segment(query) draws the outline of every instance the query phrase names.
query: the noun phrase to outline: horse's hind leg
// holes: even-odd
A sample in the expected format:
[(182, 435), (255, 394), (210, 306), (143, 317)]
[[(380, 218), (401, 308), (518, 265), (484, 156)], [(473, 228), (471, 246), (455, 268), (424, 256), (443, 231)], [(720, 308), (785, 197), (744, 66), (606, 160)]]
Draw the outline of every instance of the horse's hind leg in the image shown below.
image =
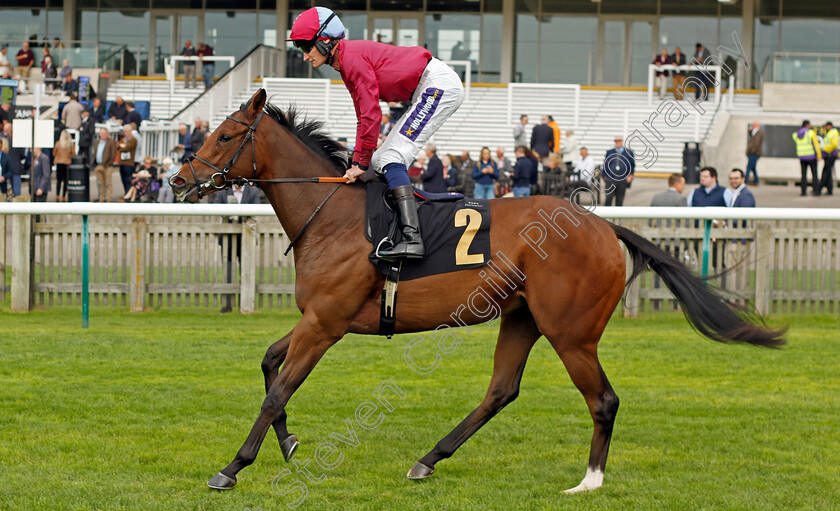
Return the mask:
[(594, 428), (588, 465), (586, 476), (579, 485), (566, 491), (567, 494), (596, 489), (602, 485), (609, 447), (615, 419), (619, 405), (618, 397), (612, 388), (597, 358), (596, 346), (601, 330), (596, 329), (598, 337), (592, 342), (570, 345), (566, 342), (559, 343), (549, 339), (561, 358), (573, 382), (585, 398), (594, 422)]
[(435, 463), (449, 457), (469, 438), (505, 406), (516, 398), (527, 358), (540, 333), (528, 308), (524, 306), (502, 316), (500, 330), (494, 357), (494, 372), (486, 396), (480, 405), (471, 413), (450, 433), (436, 444), (431, 451), (412, 467), (407, 476), (412, 479), (420, 479), (433, 475)]
[[(278, 370), (285, 360), (294, 330), (293, 330), (274, 343), (268, 348), (261, 365), (265, 380), (266, 395), (278, 375)], [(294, 455), (299, 443), (297, 437), (289, 433), (287, 428), (286, 421), (287, 417), (284, 410), (272, 423), (281, 448), (282, 453), (286, 462), (290, 461)]]

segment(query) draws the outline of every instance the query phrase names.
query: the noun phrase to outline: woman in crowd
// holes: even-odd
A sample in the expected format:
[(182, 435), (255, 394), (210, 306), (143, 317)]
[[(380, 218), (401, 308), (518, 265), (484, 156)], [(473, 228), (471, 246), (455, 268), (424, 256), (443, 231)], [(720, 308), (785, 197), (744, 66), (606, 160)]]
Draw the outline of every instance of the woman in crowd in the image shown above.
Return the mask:
[(473, 168), (472, 177), (475, 181), (474, 198), (479, 199), (491, 199), (495, 197), (494, 187), (495, 181), (499, 180), (499, 172), (496, 163), (492, 160), (490, 149), (486, 146), (481, 149), (479, 161), (476, 162)]
[(69, 133), (67, 130), (62, 130), (53, 152), (54, 162), (56, 166), (56, 202), (66, 202), (67, 198), (68, 174), (68, 168), (72, 161), (72, 157), (76, 155), (75, 148)]
[(537, 170), (533, 158), (528, 157), (529, 150), (524, 146), (518, 146), (515, 150), (515, 155), (517, 159), (512, 173), (508, 172), (508, 176), (513, 180), (513, 189), (514, 197), (526, 197), (531, 195), (531, 184), (532, 176), (535, 175)]

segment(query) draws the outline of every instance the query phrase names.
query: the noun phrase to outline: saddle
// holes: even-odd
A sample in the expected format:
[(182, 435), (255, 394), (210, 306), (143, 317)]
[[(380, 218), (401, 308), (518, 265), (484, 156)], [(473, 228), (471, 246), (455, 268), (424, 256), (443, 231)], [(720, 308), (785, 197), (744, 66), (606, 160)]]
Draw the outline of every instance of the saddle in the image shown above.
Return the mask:
[[(402, 261), (400, 280), (411, 280), (427, 276), (481, 267), (491, 258), (489, 233), (491, 222), (488, 200), (467, 199), (461, 193), (432, 193), (415, 189), (421, 231), (426, 251), (424, 258)], [(391, 198), (391, 193), (386, 183), (371, 181), (366, 184), (366, 215), (365, 236), (372, 244), (371, 261), (387, 277), (393, 262), (377, 256), (378, 251), (385, 247), (399, 243), (401, 235), (398, 215)]]

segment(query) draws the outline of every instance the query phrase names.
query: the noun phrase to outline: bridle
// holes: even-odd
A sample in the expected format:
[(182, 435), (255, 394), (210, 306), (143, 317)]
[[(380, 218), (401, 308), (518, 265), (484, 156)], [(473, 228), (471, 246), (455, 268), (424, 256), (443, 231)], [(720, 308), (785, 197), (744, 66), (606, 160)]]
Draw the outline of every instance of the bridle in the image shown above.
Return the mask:
[[(224, 167), (221, 169), (212, 163), (196, 155), (192, 155), (186, 160), (194, 178), (195, 189), (199, 199), (209, 194), (206, 190), (218, 191), (228, 189), (235, 185), (241, 186), (246, 185), (252, 186), (256, 183), (339, 183), (334, 188), (312, 213), (298, 233), (292, 240), (284, 253), (286, 256), (301, 237), (314, 218), (326, 203), (348, 179), (343, 177), (276, 178), (270, 179), (257, 179), (257, 174), (255, 140), (255, 132), (264, 114), (262, 110), (251, 124), (228, 115), (226, 118), (248, 127), (248, 131), (238, 149)], [(227, 174), (235, 163), (249, 140), (251, 140), (253, 177), (251, 179), (240, 177), (232, 179), (227, 179)], [(206, 182), (200, 183), (192, 162), (194, 158), (215, 171)], [(178, 194), (178, 198), (182, 200), (193, 190), (188, 190)], [(216, 176), (221, 176), (222, 180), (221, 185), (216, 184)], [(170, 185), (176, 184), (172, 181), (179, 176), (175, 175), (170, 178)], [(240, 110), (244, 112), (244, 103)]]
[[(194, 179), (195, 188), (199, 199), (209, 194), (204, 191), (210, 190), (215, 191), (228, 189), (235, 184), (239, 185), (252, 184), (256, 179), (257, 175), (255, 141), (255, 132), (264, 114), (261, 110), (251, 125), (232, 116), (227, 116), (226, 118), (248, 127), (248, 131), (238, 149), (224, 167), (221, 169), (212, 163), (194, 154), (187, 159), (188, 164)], [(245, 178), (236, 178), (231, 180), (227, 179), (227, 175), (231, 168), (235, 163), (249, 140), (251, 141), (252, 153), (252, 158), (253, 178), (249, 180)], [(192, 162), (195, 159), (216, 171), (207, 181), (200, 183)], [(216, 176), (221, 176), (222, 180), (221, 186), (217, 184)], [(190, 191), (182, 192), (180, 199), (183, 199)], [(170, 180), (170, 185), (173, 184), (171, 180), (177, 177), (173, 176)]]

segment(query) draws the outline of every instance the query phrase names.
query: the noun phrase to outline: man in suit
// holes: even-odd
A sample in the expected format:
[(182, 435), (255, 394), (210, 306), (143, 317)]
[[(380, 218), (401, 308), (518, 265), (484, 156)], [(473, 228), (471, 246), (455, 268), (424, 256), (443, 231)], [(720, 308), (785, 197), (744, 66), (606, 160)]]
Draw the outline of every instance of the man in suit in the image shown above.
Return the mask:
[(117, 155), (117, 148), (115, 140), (111, 138), (107, 129), (101, 128), (99, 140), (91, 154), (91, 158), (98, 185), (98, 202), (109, 202), (111, 199), (111, 188), (113, 169), (113, 164)]
[(425, 146), (425, 152), (428, 159), (427, 167), (421, 175), (420, 179), (423, 184), (423, 190), (434, 193), (443, 193), (447, 191), (442, 161), (437, 155), (437, 149), (435, 144), (430, 143)]
[(674, 173), (669, 176), (668, 181), (668, 189), (655, 195), (652, 200), (650, 205), (654, 207), (687, 207), (687, 199), (682, 194), (685, 187), (685, 178), (680, 174)]
[[(692, 58), (692, 64), (698, 65), (702, 66), (711, 55), (708, 49), (705, 48), (702, 43), (696, 43), (696, 51)], [(693, 76), (705, 85), (705, 96), (701, 99), (707, 100), (709, 95), (708, 91), (712, 82), (710, 75), (702, 71), (695, 71)], [(702, 88), (699, 84), (695, 84), (695, 100), (700, 100), (703, 93)]]
[[(261, 197), (259, 189), (253, 186), (246, 186), (234, 185), (229, 189), (217, 192), (214, 200), (215, 204), (261, 204)], [(241, 261), (241, 234), (220, 234), (218, 241), (225, 266), (226, 283), (232, 283), (232, 274), (234, 250), (234, 245), (236, 259)], [(222, 313), (232, 312), (231, 304), (233, 295), (227, 294), (224, 298), (224, 303), (220, 311)], [(225, 217), (224, 222), (229, 223), (250, 221), (252, 217)]]
[(79, 128), (79, 155), (84, 157), (86, 165), (90, 160), (90, 151), (95, 135), (95, 122), (89, 110), (83, 110), (81, 114), (81, 124)]
[(106, 119), (105, 107), (99, 97), (94, 98), (91, 106), (89, 110), (93, 119), (94, 123), (104, 123)]
[(713, 167), (705, 167), (701, 169), (699, 174), (700, 186), (691, 192), (687, 202), (689, 207), (728, 207), (732, 200), (732, 192), (718, 184), (717, 170)]
[(519, 124), (513, 127), (514, 145), (515, 147), (521, 145), (526, 145), (526, 127), (528, 123), (528, 115), (521, 115)]
[(110, 106), (107, 111), (107, 115), (110, 119), (122, 121), (127, 113), (126, 105), (121, 96), (117, 96), (114, 102)]
[(532, 151), (536, 152), (540, 157), (540, 159), (547, 157), (549, 153), (555, 150), (554, 143), (555, 134), (553, 129), (548, 124), (548, 116), (543, 116), (541, 124), (535, 126), (532, 131), (530, 147)]
[[(740, 169), (736, 168), (731, 171), (729, 177), (729, 181), (732, 188), (731, 195), (727, 206), (732, 208), (745, 207), (756, 208), (756, 201), (754, 196), (750, 190), (746, 187), (744, 172)], [(747, 241), (752, 241), (743, 237), (742, 239), (734, 239), (726, 243), (726, 266), (733, 267), (742, 260), (746, 252)], [(747, 220), (731, 220), (730, 226), (733, 228), (747, 228), (749, 223)], [(735, 279), (739, 278), (736, 274)]]
[(623, 206), (624, 197), (627, 188), (633, 180), (635, 169), (635, 160), (633, 151), (628, 148), (623, 147), (623, 136), (616, 136), (614, 141), (616, 146), (606, 152), (604, 164), (604, 175), (607, 188), (605, 206), (611, 206), (615, 200), (615, 206)]
[(127, 112), (122, 122), (123, 126), (134, 123), (138, 130), (142, 122), (142, 118), (139, 113), (134, 108), (135, 105), (133, 101), (128, 101), (125, 103)]
[(756, 166), (758, 160), (761, 156), (764, 137), (764, 131), (759, 121), (754, 121), (749, 129), (749, 138), (746, 153), (748, 157), (748, 162), (746, 172), (745, 180), (749, 181), (750, 174), (754, 175), (753, 185), (759, 185)]

